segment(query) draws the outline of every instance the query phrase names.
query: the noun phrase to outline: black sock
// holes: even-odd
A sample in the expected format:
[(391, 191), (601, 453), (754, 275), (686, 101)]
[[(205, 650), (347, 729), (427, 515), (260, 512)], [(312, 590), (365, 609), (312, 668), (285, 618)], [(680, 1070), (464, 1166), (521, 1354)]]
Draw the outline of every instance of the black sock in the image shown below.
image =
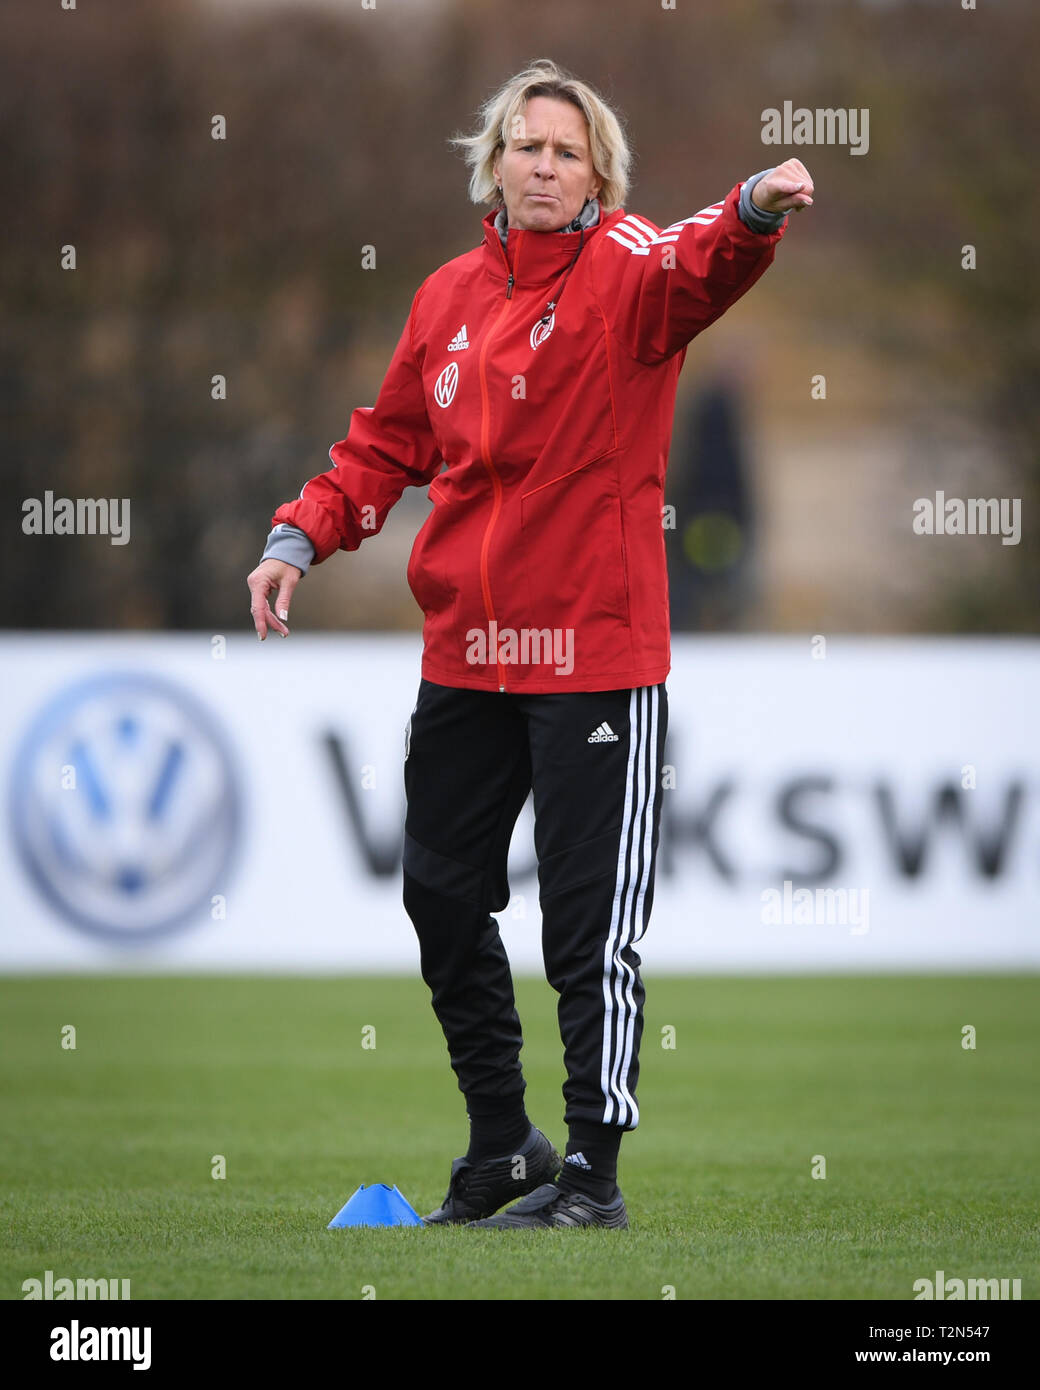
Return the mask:
[(617, 1194), (617, 1161), (623, 1130), (613, 1126), (586, 1126), (573, 1130), (567, 1145), (564, 1163), (557, 1181), (562, 1191), (586, 1193), (598, 1202), (610, 1202)]
[(522, 1092), (512, 1096), (491, 1098), (467, 1099), (470, 1128), (469, 1146), (466, 1157), (470, 1163), (478, 1163), (490, 1158), (498, 1158), (514, 1154), (530, 1135), (531, 1123), (526, 1113)]

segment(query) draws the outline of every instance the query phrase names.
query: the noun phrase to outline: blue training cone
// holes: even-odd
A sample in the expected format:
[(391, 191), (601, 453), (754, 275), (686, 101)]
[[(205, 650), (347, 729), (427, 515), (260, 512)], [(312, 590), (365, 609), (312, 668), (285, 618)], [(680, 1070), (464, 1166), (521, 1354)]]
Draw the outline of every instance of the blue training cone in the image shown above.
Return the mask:
[(385, 1184), (375, 1184), (367, 1187), (362, 1183), (329, 1224), (327, 1229), (361, 1226), (408, 1226), (423, 1225), (423, 1221), (396, 1187)]

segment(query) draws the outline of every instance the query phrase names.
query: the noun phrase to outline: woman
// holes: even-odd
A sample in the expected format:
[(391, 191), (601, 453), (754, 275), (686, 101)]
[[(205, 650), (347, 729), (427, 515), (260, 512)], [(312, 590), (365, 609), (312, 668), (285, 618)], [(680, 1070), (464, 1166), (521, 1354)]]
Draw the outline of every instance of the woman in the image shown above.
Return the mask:
[[(624, 210), (630, 155), (618, 118), (589, 86), (544, 59), (509, 80), (483, 107), (478, 133), (454, 141), (467, 152), (471, 201), (490, 204), (480, 246), (437, 269), (419, 288), (375, 406), (353, 411), (348, 437), (331, 448), (332, 466), (277, 511), (263, 561), (248, 579), (257, 636), (284, 635), (293, 588), (308, 566), (377, 532), (406, 485), (428, 485), (434, 508), (414, 543), (407, 578), (425, 616), (422, 679), (406, 737), (404, 903), (419, 938), (421, 965), (470, 1117), (469, 1151), (453, 1163), (446, 1201), (425, 1220), (495, 1228), (629, 1225), (616, 1173), (621, 1136), (639, 1123), (636, 1090), (644, 995), (635, 946), (650, 920), (660, 816), (660, 772), (666, 728), (669, 627), (661, 505), (676, 386), (688, 342), (743, 294), (770, 265), (789, 210), (811, 206), (813, 186), (797, 159), (736, 185), (724, 199), (665, 229)], [(524, 1112), (520, 1030), (508, 961), (492, 915), (508, 905), (506, 858), (514, 822), (533, 788), (546, 974), (559, 997), (568, 1138), (563, 1160)]]

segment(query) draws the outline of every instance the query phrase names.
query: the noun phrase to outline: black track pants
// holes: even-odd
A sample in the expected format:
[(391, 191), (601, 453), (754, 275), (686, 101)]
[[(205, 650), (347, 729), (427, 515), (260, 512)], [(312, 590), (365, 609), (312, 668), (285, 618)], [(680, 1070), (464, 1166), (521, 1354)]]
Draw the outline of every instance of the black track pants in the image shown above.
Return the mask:
[(507, 853), (515, 822), (533, 786), (544, 959), (547, 978), (559, 995), (558, 1015), (567, 1071), (565, 1120), (636, 1128), (639, 1116), (635, 1097), (644, 994), (635, 945), (646, 930), (652, 905), (660, 820), (662, 763), (667, 723), (665, 684), (628, 690), (530, 695), (451, 689), (422, 680), (410, 722), (404, 771), (407, 806), (403, 863), (405, 906), (418, 934), (422, 969), (463, 1095), (484, 1100), (524, 1093), (519, 1056), (522, 1040), (508, 961), (492, 914), (508, 904)]

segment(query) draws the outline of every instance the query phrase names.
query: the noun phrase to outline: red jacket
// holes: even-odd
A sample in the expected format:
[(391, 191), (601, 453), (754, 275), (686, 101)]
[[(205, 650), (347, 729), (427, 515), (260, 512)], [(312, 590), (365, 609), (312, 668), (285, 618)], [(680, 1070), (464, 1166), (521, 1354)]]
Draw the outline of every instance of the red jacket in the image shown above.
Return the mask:
[(445, 686), (537, 693), (625, 688), (661, 683), (670, 669), (670, 631), (662, 508), (677, 381), (688, 343), (749, 289), (768, 267), (788, 223), (771, 233), (755, 233), (738, 218), (739, 183), (725, 199), (664, 230), (621, 208), (582, 233), (509, 230), (506, 250), (488, 212), (482, 245), (440, 267), (420, 286), (374, 407), (355, 409), (347, 437), (329, 450), (333, 468), (306, 483), (298, 500), (280, 507), (273, 520), (300, 527), (315, 545), (315, 563), (376, 533), (406, 485), (428, 485), (433, 508), (415, 540), (407, 580), (425, 615), (422, 676)]

